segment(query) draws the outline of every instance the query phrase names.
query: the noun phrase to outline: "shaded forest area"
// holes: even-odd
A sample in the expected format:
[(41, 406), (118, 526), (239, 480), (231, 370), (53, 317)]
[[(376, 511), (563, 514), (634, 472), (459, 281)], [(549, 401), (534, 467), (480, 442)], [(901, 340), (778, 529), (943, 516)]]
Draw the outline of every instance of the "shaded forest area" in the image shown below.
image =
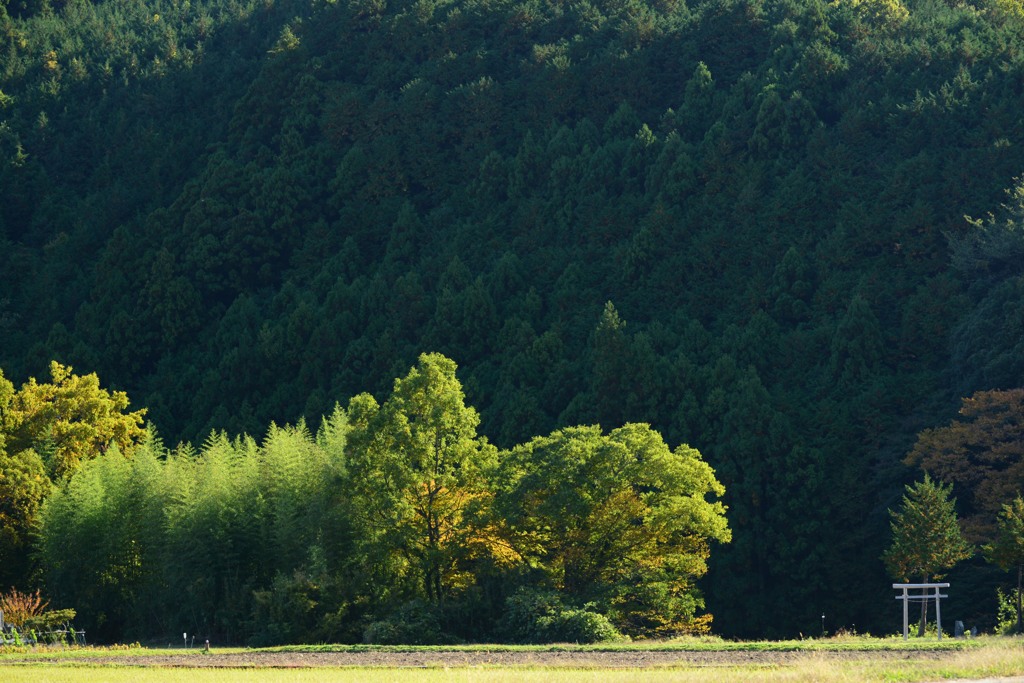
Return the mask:
[[(887, 511), (919, 471), (903, 463), (921, 430), (948, 424), (965, 395), (1024, 386), (1024, 242), (1020, 235), (1024, 17), (1014, 0), (951, 3), (928, 0), (706, 0), (609, 0), (566, 3), (509, 0), (281, 2), (0, 1), (0, 367), (17, 383), (42, 372), (52, 357), (99, 376), (143, 406), (167, 442), (203, 442), (212, 431), (253, 434), (305, 417), (313, 430), (336, 402), (366, 390), (381, 397), (424, 350), (456, 360), (469, 403), (481, 410), (480, 432), (502, 449), (570, 425), (649, 423), (671, 443), (697, 447), (724, 486), (733, 543), (715, 548), (704, 588), (716, 633), (762, 637), (818, 633), (823, 612), (830, 628), (890, 629), (891, 594), (880, 557), (888, 541)], [(950, 608), (956, 618), (985, 620), (995, 611), (992, 572), (979, 562), (965, 568)]]

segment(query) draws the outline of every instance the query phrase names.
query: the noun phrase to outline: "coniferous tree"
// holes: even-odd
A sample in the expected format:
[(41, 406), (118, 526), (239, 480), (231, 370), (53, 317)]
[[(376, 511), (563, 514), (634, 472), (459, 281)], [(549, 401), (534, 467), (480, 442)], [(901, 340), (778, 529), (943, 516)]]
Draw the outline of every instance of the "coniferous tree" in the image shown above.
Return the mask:
[[(923, 584), (940, 577), (955, 564), (973, 555), (973, 549), (963, 538), (955, 510), (955, 499), (950, 498), (952, 487), (934, 481), (926, 474), (923, 481), (908, 486), (899, 510), (890, 510), (892, 542), (883, 559), (891, 575), (901, 580), (920, 577)], [(923, 601), (918, 636), (925, 635), (927, 601)]]
[[(323, 3), (192, 0), (186, 9), (104, 2), (0, 1), (0, 366), (21, 381), (53, 357), (129, 391), (172, 441), (201, 441), (212, 431), (264, 435), (268, 425), (315, 421), (337, 400), (368, 390), (380, 396), (427, 345), (460, 359), (463, 390), (484, 416), (479, 431), (506, 447), (578, 422), (649, 421), (674, 441), (693, 437), (730, 487), (736, 540), (712, 566), (708, 600), (727, 636), (754, 622), (790, 635), (807, 630), (796, 607), (817, 594), (830, 613), (877, 614), (865, 591), (850, 599), (816, 587), (849, 576), (870, 583), (885, 540), (884, 506), (870, 501), (900, 477), (896, 461), (921, 425), (941, 424), (960, 395), (1024, 385), (1024, 286), (1019, 265), (1020, 94), (1013, 65), (1022, 48), (1018, 0), (930, 5), (884, 0), (774, 2), (733, 0), (550, 4), (480, 3), (442, 11), (432, 3)], [(256, 521), (241, 546), (269, 549), (276, 529), (298, 525), (287, 495), (239, 515)], [(621, 358), (595, 361), (594, 324), (608, 299), (629, 315)], [(282, 616), (293, 574), (256, 581)], [(972, 537), (980, 509), (968, 483), (952, 481)], [(39, 430), (30, 447), (47, 464), (59, 460), (60, 436)], [(991, 479), (986, 524), (1020, 487)], [(823, 531), (835, 526), (850, 530), (843, 543), (872, 552), (848, 553)], [(247, 492), (288, 491), (286, 484), (256, 477)], [(826, 500), (816, 521), (798, 514), (802, 501)], [(457, 282), (443, 271), (457, 258), (469, 267)], [(726, 355), (749, 380), (726, 379)], [(291, 435), (263, 456), (285, 458)], [(815, 486), (799, 489), (791, 473), (806, 472)], [(1009, 184), (1008, 205), (986, 216)], [(291, 564), (301, 542), (283, 543)], [(856, 616), (860, 628), (882, 627)]]

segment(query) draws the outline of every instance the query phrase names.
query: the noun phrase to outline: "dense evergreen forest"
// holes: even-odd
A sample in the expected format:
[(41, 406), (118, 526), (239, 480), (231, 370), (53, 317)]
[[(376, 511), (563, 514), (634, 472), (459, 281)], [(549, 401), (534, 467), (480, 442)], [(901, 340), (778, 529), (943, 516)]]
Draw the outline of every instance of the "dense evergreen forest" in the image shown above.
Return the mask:
[[(836, 629), (893, 630), (894, 607), (881, 557), (889, 541), (888, 510), (929, 460), (912, 454), (920, 432), (950, 424), (964, 396), (1024, 386), (1024, 158), (1024, 9), (1017, 0), (582, 0), (572, 3), (532, 0), (0, 0), (0, 368), (17, 386), (58, 360), (125, 392), (157, 427), (138, 468), (177, 467), (190, 442), (209, 454), (258, 451), (243, 434), (283, 440), (275, 424), (307, 424), (293, 437), (313, 445), (339, 403), (367, 391), (381, 401), (426, 351), (455, 360), (467, 402), (480, 412), (479, 433), (503, 453), (575, 425), (649, 425), (670, 444), (696, 447), (724, 487), (732, 542), (714, 546), (702, 587), (716, 633), (768, 637)], [(1000, 574), (978, 558), (953, 572), (952, 616), (989, 624)], [(962, 517), (994, 516), (964, 480), (952, 478)], [(276, 564), (245, 586), (269, 610)], [(62, 484), (51, 515), (76, 495), (74, 478)], [(169, 548), (182, 541), (189, 527), (169, 525)], [(316, 567), (321, 555), (280, 567)], [(984, 518), (972, 543), (986, 540)]]

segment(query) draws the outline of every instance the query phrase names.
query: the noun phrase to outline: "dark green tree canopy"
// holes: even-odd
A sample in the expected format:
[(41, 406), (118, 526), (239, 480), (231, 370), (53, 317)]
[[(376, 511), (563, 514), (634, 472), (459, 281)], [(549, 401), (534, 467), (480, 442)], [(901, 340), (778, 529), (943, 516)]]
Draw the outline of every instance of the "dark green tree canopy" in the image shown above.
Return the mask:
[[(16, 387), (44, 374), (51, 358), (132, 397), (170, 443), (201, 443), (213, 432), (263, 434), (270, 423), (317, 425), (336, 403), (367, 391), (381, 401), (425, 349), (458, 359), (465, 401), (481, 411), (477, 433), (504, 450), (571, 425), (647, 423), (670, 443), (697, 447), (725, 486), (734, 541), (711, 558), (706, 586), (717, 629), (730, 636), (779, 637), (811, 632), (819, 606), (852, 628), (884, 627), (870, 587), (883, 584), (889, 498), (904, 482), (900, 461), (922, 427), (946, 424), (960, 397), (1024, 386), (1024, 282), (1018, 259), (1022, 128), (1019, 56), (1024, 50), (1019, 1), (845, 0), (592, 0), (585, 3), (250, 0), (126, 3), (91, 0), (8, 0), (0, 16), (0, 365)], [(31, 447), (50, 469), (62, 445), (33, 437)], [(971, 533), (976, 503), (958, 481), (953, 482)], [(609, 300), (622, 326), (601, 324)], [(962, 616), (983, 619), (981, 601), (972, 601)], [(856, 584), (852, 599), (827, 587)]]

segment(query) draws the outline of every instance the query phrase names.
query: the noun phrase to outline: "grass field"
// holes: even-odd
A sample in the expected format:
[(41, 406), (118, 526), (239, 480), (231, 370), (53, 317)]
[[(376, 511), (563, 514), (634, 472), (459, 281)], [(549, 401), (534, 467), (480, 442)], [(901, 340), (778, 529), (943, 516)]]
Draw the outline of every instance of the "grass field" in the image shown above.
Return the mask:
[[(33, 682), (130, 683), (200, 683), (228, 681), (260, 683), (293, 682), (439, 683), (446, 680), (458, 683), (568, 683), (721, 681), (727, 683), (743, 681), (830, 682), (876, 681), (929, 681), (1024, 676), (1024, 641), (1019, 639), (983, 638), (972, 641), (914, 642), (907, 644), (896, 640), (860, 638), (772, 643), (675, 642), (616, 646), (614, 652), (643, 652), (717, 647), (709, 652), (738, 654), (720, 656), (713, 665), (642, 668), (585, 668), (533, 666), (444, 666), (444, 653), (459, 651), (452, 648), (365, 648), (313, 646), (254, 650), (218, 650), (214, 653), (269, 656), (272, 666), (241, 668), (197, 668), (194, 664), (206, 664), (198, 652), (138, 648), (114, 650), (96, 648), (58, 651), (0, 652), (0, 681), (7, 683)], [(397, 668), (386, 666), (301, 666), (302, 653), (346, 652), (370, 651), (386, 659), (389, 652), (430, 652), (439, 662), (424, 668)], [(569, 654), (591, 652), (595, 649), (564, 645), (556, 651)], [(744, 652), (763, 652), (758, 663), (740, 661)], [(551, 652), (549, 648), (505, 648), (504, 652)], [(160, 656), (161, 665), (146, 663)], [(494, 645), (486, 651), (497, 652)]]

